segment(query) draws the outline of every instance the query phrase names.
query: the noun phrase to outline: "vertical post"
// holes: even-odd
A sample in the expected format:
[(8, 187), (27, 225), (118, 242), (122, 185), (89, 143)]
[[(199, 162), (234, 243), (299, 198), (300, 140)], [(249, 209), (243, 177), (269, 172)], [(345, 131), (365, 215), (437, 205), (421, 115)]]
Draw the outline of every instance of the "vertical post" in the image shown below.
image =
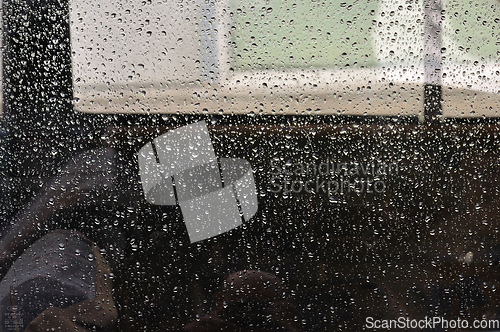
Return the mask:
[(69, 11), (69, 0), (43, 0), (35, 2), (26, 0), (14, 1), (2, 0), (2, 76), (3, 112), (2, 116), (4, 136), (2, 139), (1, 158), (8, 158), (1, 171), (7, 179), (18, 186), (11, 185), (6, 188), (12, 202), (1, 205), (7, 209), (6, 215), (13, 215), (29, 198), (24, 187), (29, 186), (35, 188), (40, 179), (53, 175), (57, 170), (57, 165), (68, 158), (77, 149), (83, 149), (88, 140), (82, 127), (82, 117), (72, 110), (72, 86)]
[[(3, 76), (3, 59), (0, 59), (0, 85), (2, 90), (0, 94), (0, 138), (0, 197), (3, 197), (0, 201), (0, 239), (3, 235), (2, 229), (6, 224), (10, 212), (11, 204), (9, 188), (10, 183), (9, 182), (8, 166), (9, 164), (8, 155), (9, 137), (7, 127), (5, 121), (5, 113), (3, 99), (3, 85), (4, 81)], [(2, 15), (3, 1), (0, 1), (0, 49), (3, 55), (3, 43), (4, 33)]]
[(216, 80), (218, 77), (218, 47), (217, 43), (218, 39), (217, 32), (217, 17), (216, 6), (214, 2), (210, 0), (200, 0), (201, 2), (200, 7), (202, 11), (202, 15), (200, 25), (201, 31), (201, 54), (203, 73), (202, 71), (202, 76), (205, 80), (210, 81)]
[(432, 123), (439, 122), (442, 117), (442, 59), (441, 55), (442, 41), (442, 5), (441, 0), (424, 0), (424, 75), (425, 79), (424, 92), (424, 116), (425, 122)]
[(9, 180), (8, 167), (9, 163), (8, 154), (9, 136), (3, 120), (0, 120), (0, 198), (1, 196), (0, 205), (0, 238), (3, 236), (2, 231), (3, 227), (6, 226), (6, 222), (11, 212), (11, 204), (9, 188), (10, 185)]
[(3, 7), (3, 89), (4, 115), (13, 133), (19, 136), (27, 136), (37, 134), (53, 134), (68, 121), (72, 110), (72, 93), (71, 54), (69, 42), (69, 9), (67, 0), (46, 0), (35, 3), (25, 0), (13, 2), (3, 0)]

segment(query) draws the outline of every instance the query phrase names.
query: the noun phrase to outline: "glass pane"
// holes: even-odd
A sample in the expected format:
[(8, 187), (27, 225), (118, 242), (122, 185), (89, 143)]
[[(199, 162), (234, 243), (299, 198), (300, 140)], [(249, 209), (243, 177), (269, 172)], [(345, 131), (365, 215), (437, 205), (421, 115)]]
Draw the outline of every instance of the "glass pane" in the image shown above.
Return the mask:
[(218, 2), (144, 2), (133, 6), (125, 2), (113, 1), (107, 5), (75, 0), (71, 2), (71, 18), (75, 107), (83, 112), (129, 113), (226, 113), (381, 115), (422, 115), (422, 100), (424, 76), (422, 52), (423, 13), (420, 4), (401, 5), (390, 1), (320, 2), (263, 1), (250, 4), (240, 1)]
[(242, 71), (316, 68), (320, 69), (331, 68), (340, 68), (352, 66), (359, 68), (376, 66), (376, 54), (373, 50), (372, 39), (372, 19), (377, 18), (378, 2), (374, 1), (358, 1), (350, 3), (303, 2), (287, 1), (260, 1), (252, 3), (241, 1), (231, 1), (231, 7), (234, 11), (232, 21), (231, 41), (234, 47), (233, 52), (232, 65), (237, 70)]
[(443, 44), (443, 116), (448, 117), (499, 117), (498, 111), (500, 104), (500, 33), (499, 26), (500, 8), (498, 2), (492, 0), (473, 3), (461, 0), (444, 1)]
[(179, 89), (189, 88), (193, 92), (199, 89), (201, 76), (199, 20), (200, 10), (195, 3), (166, 3), (111, 1), (106, 3), (87, 1), (71, 1), (70, 17), (72, 26), (71, 36), (73, 57), (73, 70), (75, 103), (76, 109), (97, 112), (141, 112), (154, 111), (158, 108), (168, 108), (180, 106), (171, 103), (165, 91), (179, 95)]
[[(498, 106), (498, 2), (479, 3), (397, 0), (363, 1), (215, 1), (29, 1), (3, 1), (3, 108), (0, 142), (0, 331), (15, 331), (257, 331), (317, 332), (382, 330), (475, 331), (500, 331), (499, 291), (500, 253), (500, 123), (495, 119)], [(487, 121), (448, 119), (485, 115)]]

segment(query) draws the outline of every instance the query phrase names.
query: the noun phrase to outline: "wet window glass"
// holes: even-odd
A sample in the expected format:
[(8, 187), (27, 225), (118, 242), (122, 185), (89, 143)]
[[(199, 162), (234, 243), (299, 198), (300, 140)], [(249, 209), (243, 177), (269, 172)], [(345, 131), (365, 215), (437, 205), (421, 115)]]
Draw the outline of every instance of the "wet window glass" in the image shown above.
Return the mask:
[[(442, 65), (443, 97), (443, 115), (447, 117), (496, 117), (499, 103), (499, 84), (500, 80), (498, 71), (500, 58), (499, 49), (499, 23), (498, 2), (492, 1), (479, 2), (472, 5), (462, 1), (443, 2), (442, 6), (444, 13), (441, 28), (443, 32), (442, 42)], [(467, 110), (461, 104), (469, 105)]]
[(0, 331), (80, 330), (85, 331), (275, 331), (306, 332), (386, 330), (464, 331), (500, 331), (499, 295), (500, 249), (499, 233), (500, 175), (500, 1), (484, 0), (475, 3), (459, 0), (252, 1), (123, 1), (49, 0), (37, 3), (2, 1), (2, 109), (0, 125)]

